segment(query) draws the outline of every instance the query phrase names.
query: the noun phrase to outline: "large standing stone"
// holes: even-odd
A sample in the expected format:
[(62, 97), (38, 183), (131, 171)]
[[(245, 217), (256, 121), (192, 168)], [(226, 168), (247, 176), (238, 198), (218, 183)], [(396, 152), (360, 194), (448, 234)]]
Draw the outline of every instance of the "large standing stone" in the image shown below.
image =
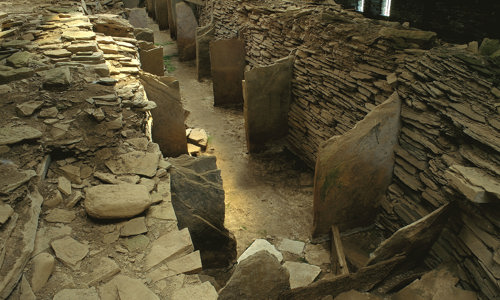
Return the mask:
[(165, 30), (169, 28), (168, 17), (168, 0), (156, 0), (154, 1), (155, 5), (155, 12), (156, 20), (159, 26), (160, 31), (161, 30)]
[(242, 81), (244, 77), (245, 55), (244, 42), (236, 39), (230, 40), (219, 40), (210, 42), (210, 50), (211, 72), (213, 80), (214, 100), (214, 106), (235, 105), (241, 105), (243, 102), (242, 85)]
[(152, 133), (153, 139), (159, 146), (164, 156), (174, 157), (187, 153), (187, 139), (185, 133), (185, 127), (184, 123), (185, 117), (185, 112), (180, 99), (179, 90), (162, 82), (162, 78), (147, 74), (141, 74), (141, 82), (145, 89), (148, 98), (157, 104), (157, 108), (151, 111), (153, 118), (153, 124)]
[(111, 185), (100, 185), (91, 187), (87, 189), (84, 205), (87, 212), (90, 216), (101, 219), (111, 219), (132, 217), (141, 213), (148, 208), (151, 204), (149, 193), (146, 187), (143, 185), (124, 183), (123, 184)]
[(217, 168), (215, 157), (205, 157), (195, 158), (187, 156), (169, 160), (175, 168), (171, 171), (172, 193), (172, 201), (178, 220), (179, 228), (189, 228), (195, 249), (200, 250), (204, 267), (219, 267), (226, 266), (234, 261), (236, 254), (236, 242), (224, 225), (225, 212), (224, 193), (220, 172)]
[(179, 55), (179, 60), (184, 61), (191, 60), (196, 58), (196, 40), (195, 38), (197, 26), (198, 26), (197, 21), (191, 8), (187, 3), (183, 2), (176, 3), (177, 43)]
[(400, 119), (401, 101), (395, 92), (391, 97), (372, 111), (352, 129), (342, 136), (336, 136), (326, 141), (319, 150), (315, 173), (314, 202), (314, 224), (313, 235), (316, 236), (328, 233), (332, 225), (337, 225), (342, 230), (372, 224), (380, 202), (391, 180), (394, 163), (394, 147), (397, 143), (400, 126)]
[(176, 39), (177, 29), (177, 25), (176, 8), (176, 4), (183, 0), (167, 0), (168, 2), (168, 16), (169, 28), (170, 34), (172, 39)]
[(288, 115), (291, 97), (291, 84), (293, 57), (288, 57), (268, 66), (255, 68), (245, 73), (245, 80), (243, 85), (245, 126), (247, 146), (248, 152), (257, 152), (264, 149), (266, 143), (271, 142), (286, 136), (288, 129)]
[(140, 56), (141, 68), (145, 71), (158, 76), (163, 76), (165, 72), (164, 70), (163, 53), (163, 47), (156, 47), (151, 44), (151, 47), (145, 48), (141, 48), (139, 52)]
[(266, 251), (260, 251), (238, 264), (233, 274), (224, 288), (220, 290), (219, 296), (219, 300), (245, 299), (249, 300), (268, 299), (278, 299), (278, 296), (284, 291), (290, 289), (288, 272), (278, 261), (273, 255)]
[(196, 58), (197, 76), (199, 81), (204, 78), (209, 78), (211, 75), (210, 52), (209, 47), (210, 42), (215, 39), (215, 29), (212, 23), (208, 25), (203, 27), (198, 27), (196, 30)]

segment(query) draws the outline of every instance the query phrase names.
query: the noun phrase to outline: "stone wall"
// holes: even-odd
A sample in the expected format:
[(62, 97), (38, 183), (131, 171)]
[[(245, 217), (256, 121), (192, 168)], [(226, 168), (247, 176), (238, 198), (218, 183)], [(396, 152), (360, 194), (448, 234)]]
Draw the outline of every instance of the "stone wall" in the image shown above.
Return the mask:
[(305, 5), (300, 7), (287, 3), (240, 2), (210, 0), (201, 16), (201, 24), (206, 24), (213, 18), (216, 39), (239, 37), (245, 41), (248, 66), (267, 65), (282, 57), (295, 54), (292, 85), (292, 102), (289, 114), (289, 130), (288, 139), (291, 149), (312, 167), (316, 159), (318, 146), (328, 138), (346, 133), (369, 112), (396, 91), (403, 100), (402, 117), (402, 128), (397, 149), (393, 183), (388, 190), (377, 225), (389, 234), (429, 213), (451, 200), (459, 202), (460, 209), (430, 253), (426, 262), (430, 267), (445, 261), (454, 261), (460, 265), (461, 284), (467, 288), (481, 291), (482, 297), (490, 299), (499, 294), (499, 204), (475, 204), (466, 199), (499, 199), (492, 186), (498, 186), (500, 155), (498, 97), (498, 68), (479, 55), (474, 46), (438, 45), (434, 33), (407, 29), (397, 23), (366, 19), (356, 12), (342, 10), (336, 5)]

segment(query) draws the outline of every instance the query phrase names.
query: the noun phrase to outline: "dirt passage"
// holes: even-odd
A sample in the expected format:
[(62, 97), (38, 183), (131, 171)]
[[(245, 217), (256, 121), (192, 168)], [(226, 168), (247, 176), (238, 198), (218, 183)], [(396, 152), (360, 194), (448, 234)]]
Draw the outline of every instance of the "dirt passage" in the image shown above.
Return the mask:
[(164, 53), (166, 57), (167, 75), (174, 75), (179, 81), (183, 105), (190, 113), (186, 121), (187, 126), (203, 128), (209, 135), (209, 146), (206, 154), (217, 156), (217, 166), (221, 169), (226, 199), (226, 227), (236, 236), (239, 256), (256, 238), (286, 238), (304, 241), (309, 241), (312, 222), (312, 192), (313, 172), (306, 168), (282, 146), (277, 146), (263, 154), (249, 155), (246, 150), (243, 112), (240, 110), (213, 108), (213, 93), (211, 81), (197, 82), (195, 62), (179, 62), (176, 55), (177, 51), (176, 44), (170, 39), (168, 31), (158, 31), (158, 26), (151, 21), (150, 27), (155, 31), (155, 42), (164, 46)]

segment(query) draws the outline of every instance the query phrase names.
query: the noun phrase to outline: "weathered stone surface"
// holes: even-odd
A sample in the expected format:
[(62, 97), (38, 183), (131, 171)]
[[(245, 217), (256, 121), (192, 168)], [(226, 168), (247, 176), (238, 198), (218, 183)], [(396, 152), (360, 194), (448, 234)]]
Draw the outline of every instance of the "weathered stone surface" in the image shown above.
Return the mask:
[(18, 68), (24, 67), (28, 67), (30, 63), (35, 57), (35, 55), (29, 52), (25, 51), (21, 51), (15, 53), (6, 59), (7, 64), (13, 67)]
[(214, 101), (214, 106), (235, 105), (239, 105), (243, 104), (242, 81), (244, 78), (245, 56), (244, 42), (240, 40), (219, 40), (210, 42), (210, 51), (211, 73), (213, 79)]
[(74, 42), (66, 48), (69, 51), (73, 53), (82, 52), (96, 52), (97, 50), (97, 43), (95, 42)]
[(24, 275), (21, 278), (21, 279), (16, 288), (9, 297), (9, 300), (36, 300), (36, 297), (29, 283)]
[(27, 182), (36, 175), (36, 172), (32, 170), (20, 170), (16, 165), (10, 164), (0, 164), (0, 172), (3, 176), (0, 176), (0, 194), (7, 194)]
[(487, 203), (500, 201), (500, 185), (497, 179), (478, 168), (466, 167), (459, 165), (452, 165), (449, 170), (446, 171), (445, 176), (449, 181), (449, 183), (462, 193), (469, 200), (476, 203)]
[(53, 300), (100, 300), (100, 299), (96, 290), (93, 286), (92, 288), (84, 289), (64, 289), (58, 292), (53, 298)]
[(75, 267), (82, 259), (86, 257), (89, 251), (89, 246), (85, 244), (81, 243), (70, 237), (66, 235), (66, 237), (51, 242), (51, 245), (55, 253), (57, 258), (61, 260), (64, 263), (71, 267)]
[(45, 219), (47, 222), (56, 223), (71, 223), (76, 217), (76, 215), (74, 211), (69, 211), (64, 209), (54, 208), (56, 209), (49, 210)]
[(58, 190), (63, 194), (66, 196), (67, 196), (71, 195), (72, 191), (71, 183), (66, 177), (62, 176), (61, 175), (58, 179)]
[(180, 256), (185, 255), (193, 251), (193, 246), (188, 228), (183, 230), (170, 232), (162, 236), (153, 242), (150, 253), (147, 254), (145, 258), (145, 269), (148, 270), (157, 265), (171, 258)]
[(141, 251), (146, 249), (146, 248), (149, 244), (149, 238), (143, 235), (139, 235), (128, 238), (125, 238), (122, 242), (129, 252), (132, 252), (140, 250)]
[(262, 239), (256, 239), (243, 253), (238, 259), (237, 262), (240, 263), (249, 257), (258, 252), (263, 250), (268, 252), (274, 256), (275, 256), (280, 263), (283, 259), (283, 255), (271, 244), (266, 240)]
[(277, 245), (277, 249), (281, 251), (285, 251), (293, 254), (301, 256), (302, 255), (304, 251), (305, 243), (301, 241), (297, 241), (284, 238)]
[(436, 39), (437, 35), (435, 32), (418, 30), (404, 30), (388, 27), (384, 27), (379, 31), (379, 35), (384, 38), (391, 39), (403, 39), (413, 43), (416, 43), (423, 46), (430, 46), (432, 42)]
[(20, 142), (24, 140), (28, 140), (40, 138), (42, 136), (42, 132), (32, 127), (24, 125), (24, 126), (11, 127), (9, 126), (0, 127), (0, 145), (7, 145), (16, 143)]
[(287, 261), (283, 265), (288, 271), (290, 275), (290, 288), (292, 289), (306, 286), (313, 282), (320, 273), (321, 269), (320, 267), (304, 263)]
[(36, 234), (36, 236), (33, 253), (30, 255), (34, 256), (50, 248), (50, 242), (54, 240), (71, 234), (73, 228), (63, 225), (59, 227), (44, 227), (40, 228)]
[(324, 143), (320, 148), (316, 165), (314, 195), (314, 226), (313, 235), (328, 234), (331, 225), (337, 225), (342, 230), (367, 225), (373, 222), (376, 210), (391, 180), (394, 163), (394, 147), (397, 143), (400, 124), (400, 118), (401, 102), (396, 92), (385, 102), (373, 110), (351, 130), (342, 136), (335, 136)]
[(163, 47), (155, 47), (151, 49), (140, 49), (140, 56), (141, 66), (144, 71), (159, 76), (163, 76), (165, 72), (164, 70), (163, 53)]
[(367, 293), (363, 293), (353, 290), (350, 291), (342, 293), (333, 299), (336, 300), (384, 300), (384, 298)]
[(243, 86), (245, 127), (247, 147), (249, 152), (258, 152), (265, 148), (266, 143), (285, 137), (288, 131), (288, 115), (291, 98), (291, 86), (293, 58), (289, 57), (278, 61), (272, 65), (264, 67), (257, 67), (249, 71), (245, 72)]
[(102, 288), (100, 288), (101, 299), (110, 299), (131, 300), (135, 300), (139, 299), (146, 300), (160, 300), (160, 298), (147, 287), (143, 284), (141, 280), (132, 278), (124, 275), (118, 275), (105, 285), (112, 290), (107, 292), (108, 298), (103, 297)]
[(200, 128), (195, 128), (190, 131), (190, 132), (187, 138), (189, 142), (204, 149), (207, 147), (208, 140), (208, 136), (205, 130)]
[(135, 7), (130, 10), (128, 14), (128, 20), (130, 24), (136, 28), (147, 28), (148, 26), (148, 17), (146, 12), (144, 8), (137, 8)]
[(160, 157), (159, 153), (148, 153), (140, 151), (133, 151), (128, 153), (120, 155), (116, 160), (108, 160), (105, 164), (113, 173), (117, 175), (134, 173), (135, 174), (153, 177), (156, 173)]
[(167, 0), (168, 2), (168, 18), (170, 35), (172, 39), (176, 39), (177, 29), (177, 25), (176, 8), (176, 4), (180, 2), (182, 0)]
[(50, 89), (51, 88), (57, 88), (64, 87), (70, 85), (72, 81), (69, 67), (58, 67), (60, 68), (49, 69), (51, 70), (44, 71), (37, 73), (42, 76), (43, 84), (44, 88)]
[(47, 253), (41, 253), (33, 258), (33, 274), (31, 280), (31, 285), (34, 292), (36, 292), (43, 288), (47, 282), (53, 271), (55, 266), (55, 260), (53, 256)]
[(141, 213), (151, 205), (151, 200), (146, 187), (142, 185), (131, 184), (127, 183), (121, 183), (123, 184), (111, 185), (100, 185), (91, 187), (86, 190), (86, 196), (84, 204), (87, 212), (90, 216), (101, 219), (111, 219), (132, 217)]
[(76, 41), (89, 40), (95, 40), (96, 36), (95, 32), (89, 31), (73, 31), (67, 30), (62, 34), (61, 38), (67, 40), (71, 41), (78, 40)]
[(500, 40), (495, 39), (485, 38), (481, 43), (479, 50), (480, 54), (487, 56), (490, 56), (500, 49)]
[(215, 39), (215, 29), (212, 23), (208, 25), (203, 27), (198, 27), (196, 30), (196, 65), (198, 81), (204, 78), (209, 78), (211, 75), (211, 69), (210, 56), (209, 43)]
[(0, 203), (0, 225), (5, 223), (12, 215), (14, 212), (14, 211), (10, 205), (4, 203)]
[(120, 231), (120, 236), (131, 236), (140, 234), (148, 232), (147, 231), (147, 229), (144, 217), (139, 217), (130, 220), (126, 222), (123, 226)]
[(319, 244), (318, 245), (312, 244), (308, 244), (305, 248), (305, 258), (307, 262), (314, 265), (321, 266), (321, 265), (330, 263), (330, 253), (323, 245)]
[(202, 270), (202, 266), (201, 259), (199, 251), (195, 251), (176, 259), (171, 260), (167, 262), (163, 265), (148, 274), (148, 278), (156, 282), (166, 278), (178, 275), (183, 273), (190, 274), (196, 273)]
[(128, 21), (124, 19), (117, 15), (109, 14), (98, 14), (95, 19), (91, 20), (94, 25), (94, 30), (97, 32), (103, 33), (108, 36), (123, 37), (133, 37), (133, 28)]
[(196, 40), (195, 38), (197, 26), (198, 26), (197, 21), (191, 8), (187, 3), (182, 1), (176, 4), (176, 22), (177, 26), (176, 30), (177, 43), (179, 54), (179, 61), (185, 61), (195, 59), (196, 55)]
[(154, 121), (152, 132), (153, 139), (157, 142), (164, 156), (174, 157), (187, 153), (187, 141), (185, 133), (184, 116), (185, 112), (180, 101), (180, 97), (179, 90), (162, 82), (162, 78), (146, 74), (141, 74), (141, 82), (144, 86), (148, 99), (156, 102), (158, 106), (155, 110), (151, 111)]
[(226, 266), (234, 261), (236, 255), (235, 240), (224, 226), (225, 209), (224, 200), (224, 192), (220, 175), (220, 170), (217, 169), (215, 157), (206, 156), (198, 158), (185, 156), (170, 160), (174, 167), (171, 171), (172, 197), (172, 202), (178, 221), (179, 228), (189, 228), (195, 248), (200, 250), (204, 267)]
[(426, 273), (421, 279), (418, 279), (392, 296), (392, 300), (402, 300), (409, 299), (422, 300), (426, 299), (437, 300), (454, 300), (458, 299), (463, 300), (473, 300), (477, 299), (477, 294), (471, 291), (465, 291), (455, 286), (460, 280), (447, 270), (442, 268)]
[(66, 57), (70, 57), (72, 54), (73, 53), (65, 49), (57, 49), (55, 50), (49, 50), (42, 52), (46, 55), (50, 57), (61, 58)]
[(6, 69), (2, 70), (0, 70), (0, 84), (8, 83), (9, 82), (19, 80), (33, 76), (34, 72), (34, 70), (30, 68), (26, 67), (19, 68), (15, 69), (9, 68), (11, 67), (6, 67)]
[(230, 299), (277, 299), (282, 292), (290, 288), (289, 277), (288, 271), (283, 267), (273, 255), (263, 250), (251, 256), (237, 265), (233, 274), (224, 288), (219, 291), (219, 300)]
[(135, 38), (139, 41), (144, 41), (154, 43), (154, 31), (148, 28), (135, 28), (134, 30), (134, 34)]
[(416, 261), (429, 249), (437, 238), (448, 219), (450, 213), (451, 205), (448, 204), (436, 210), (423, 218), (396, 231), (390, 238), (386, 240), (372, 253), (367, 265), (372, 265), (399, 255), (403, 255)]
[(171, 299), (174, 300), (197, 299), (200, 300), (217, 300), (218, 296), (217, 292), (213, 285), (209, 282), (203, 282), (202, 284), (196, 285), (190, 285), (177, 290), (173, 294)]
[(36, 110), (42, 106), (44, 102), (42, 101), (29, 101), (18, 105), (16, 107), (18, 111), (21, 116), (31, 116)]

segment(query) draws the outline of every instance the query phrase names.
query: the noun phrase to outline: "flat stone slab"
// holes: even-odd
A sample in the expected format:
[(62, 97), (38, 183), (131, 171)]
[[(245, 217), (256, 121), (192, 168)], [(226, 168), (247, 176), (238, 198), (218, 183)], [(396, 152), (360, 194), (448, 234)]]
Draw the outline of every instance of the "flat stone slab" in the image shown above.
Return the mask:
[(76, 217), (75, 211), (71, 211), (63, 209), (55, 208), (56, 209), (49, 210), (46, 217), (45, 218), (46, 221), (52, 223), (71, 223)]
[(282, 239), (277, 245), (277, 249), (281, 251), (285, 251), (293, 254), (301, 256), (303, 254), (305, 246), (305, 243), (301, 241), (297, 241), (288, 239)]
[(34, 128), (29, 126), (24, 125), (22, 126), (12, 127), (8, 126), (0, 127), (0, 145), (7, 145), (16, 143), (20, 142), (24, 140), (28, 140), (40, 138), (42, 136), (42, 132)]
[(104, 282), (112, 278), (112, 277), (120, 272), (120, 267), (116, 263), (116, 262), (111, 259), (107, 257), (102, 257), (92, 263), (91, 267), (93, 272), (83, 277), (87, 285), (92, 286), (100, 282)]
[(62, 34), (61, 38), (64, 39), (71, 41), (76, 40), (95, 40), (96, 36), (96, 34), (92, 31), (67, 31)]
[[(192, 9), (188, 4), (182, 1), (182, 2), (177, 3), (175, 7), (176, 11), (177, 35), (177, 42), (179, 54), (179, 61), (185, 61), (195, 59), (196, 55), (196, 30), (198, 25)], [(167, 0), (160, 0), (163, 1)]]
[(243, 104), (242, 80), (244, 79), (245, 57), (244, 41), (234, 39), (232, 40), (219, 40), (210, 42), (210, 50), (211, 74), (213, 79), (214, 101), (214, 106), (237, 105)]
[(307, 262), (314, 265), (320, 266), (324, 264), (329, 264), (330, 262), (330, 251), (321, 245), (318, 245), (308, 244), (305, 249), (305, 257)]
[(145, 269), (148, 270), (157, 265), (170, 258), (175, 255), (183, 254), (187, 254), (193, 251), (194, 249), (189, 231), (186, 227), (185, 229), (178, 231), (174, 231), (162, 236), (153, 242), (150, 253), (147, 254), (145, 258)]
[(283, 255), (271, 244), (266, 240), (262, 239), (256, 239), (243, 253), (238, 259), (237, 262), (239, 263), (256, 253), (260, 251), (264, 250), (275, 256), (280, 263), (283, 259)]
[(174, 300), (197, 299), (198, 300), (218, 300), (218, 295), (216, 290), (210, 282), (206, 281), (201, 284), (197, 285), (190, 285), (177, 290), (174, 292), (171, 299)]
[(79, 262), (85, 258), (89, 251), (89, 246), (85, 244), (79, 242), (68, 236), (64, 237), (64, 238), (53, 241), (51, 245), (55, 252), (57, 258), (63, 262), (71, 267), (75, 267), (77, 264)]
[(87, 212), (90, 216), (101, 219), (106, 219), (125, 218), (132, 217), (141, 213), (151, 205), (151, 201), (149, 193), (145, 186), (136, 184), (122, 183), (123, 184), (111, 185), (100, 185), (91, 187), (87, 189), (84, 205)]
[(100, 298), (98, 294), (96, 289), (93, 286), (92, 288), (84, 289), (64, 289), (58, 292), (53, 298), (53, 300), (100, 300)]
[(3, 174), (0, 177), (0, 194), (7, 194), (14, 190), (23, 184), (27, 182), (37, 174), (34, 170), (21, 170), (16, 167), (18, 166), (7, 164), (0, 164), (0, 174)]
[(72, 55), (72, 52), (69, 51), (65, 49), (58, 49), (54, 50), (47, 50), (42, 53), (50, 57), (60, 58), (64, 57), (68, 57)]
[(147, 287), (141, 280), (132, 278), (124, 275), (118, 275), (111, 280), (111, 281), (104, 285), (99, 288), (101, 297), (101, 299), (110, 299), (131, 300), (135, 300), (139, 299), (144, 300), (160, 300), (160, 298)]
[(139, 151), (134, 151), (124, 154), (120, 155), (117, 160), (108, 160), (105, 164), (113, 173), (117, 175), (134, 173), (135, 174), (142, 175), (150, 177), (154, 176), (158, 167), (160, 156), (156, 153), (147, 153)]
[(129, 236), (138, 235), (144, 233), (146, 233), (148, 230), (146, 226), (145, 219), (144, 217), (139, 217), (130, 220), (126, 222), (123, 226), (120, 231), (120, 236)]
[(55, 265), (55, 260), (53, 256), (47, 253), (41, 253), (33, 258), (33, 273), (31, 281), (31, 285), (34, 292), (39, 291), (45, 285), (52, 273), (54, 269)]
[(27, 101), (29, 102), (25, 102), (16, 106), (16, 108), (18, 112), (21, 116), (30, 116), (38, 109), (42, 106), (44, 102), (42, 101)]
[(4, 203), (0, 203), (0, 225), (5, 223), (12, 215), (14, 212), (14, 211), (10, 205)]
[(288, 271), (290, 275), (290, 288), (292, 289), (306, 286), (313, 282), (321, 272), (321, 268), (320, 267), (304, 263), (295, 262), (287, 261), (283, 265)]

